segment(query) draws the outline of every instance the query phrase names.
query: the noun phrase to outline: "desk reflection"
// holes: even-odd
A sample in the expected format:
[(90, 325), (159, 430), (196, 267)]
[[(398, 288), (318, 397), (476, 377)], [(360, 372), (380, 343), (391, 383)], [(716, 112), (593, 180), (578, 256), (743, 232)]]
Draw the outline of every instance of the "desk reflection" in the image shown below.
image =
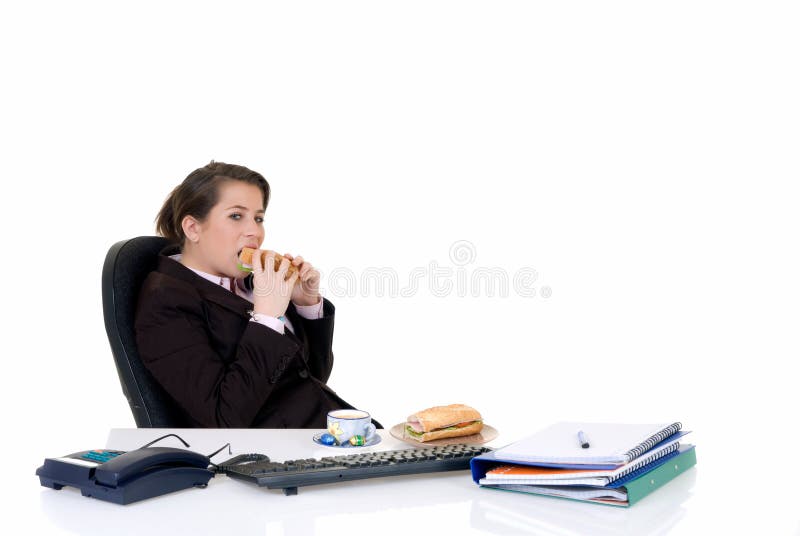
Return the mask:
[(620, 508), (561, 499), (488, 489), (483, 490), (487, 496), (473, 501), (470, 521), (473, 528), (493, 534), (564, 535), (578, 535), (591, 534), (595, 536), (641, 535), (654, 536), (668, 533), (687, 512), (682, 505), (690, 496), (696, 480), (696, 468), (692, 468), (630, 508)]
[(668, 533), (686, 514), (683, 504), (691, 495), (697, 472), (693, 468), (630, 508), (626, 509), (515, 493), (464, 486), (465, 474), (438, 475), (435, 485), (424, 475), (391, 479), (391, 493), (387, 493), (387, 478), (304, 488), (297, 497), (286, 497), (279, 491), (251, 487), (227, 478), (212, 479), (208, 490), (187, 490), (125, 506), (121, 506), (83, 497), (77, 490), (66, 488), (58, 492), (43, 489), (41, 495), (42, 512), (51, 523), (74, 534), (105, 536), (110, 532), (122, 536), (139, 534), (179, 536), (192, 533), (206, 534), (211, 533), (244, 535), (319, 534), (329, 535), (359, 527), (407, 527), (412, 519), (433, 532), (470, 532), (487, 534), (570, 535), (659, 535)]
[[(406, 526), (410, 518), (421, 516), (438, 519), (442, 512), (466, 526), (469, 518), (470, 502), (464, 495), (468, 472), (458, 472), (437, 475), (433, 486), (430, 475), (415, 475), (389, 479), (383, 478), (301, 488), (297, 496), (285, 497), (282, 491), (260, 488), (224, 477), (211, 479), (208, 489), (189, 489), (123, 506), (84, 497), (74, 488), (65, 488), (59, 491), (42, 489), (40, 500), (42, 513), (52, 524), (72, 533), (91, 536), (161, 535), (176, 536), (195, 534), (279, 535), (284, 534), (339, 534), (369, 523)], [(441, 519), (443, 531), (448, 518)]]

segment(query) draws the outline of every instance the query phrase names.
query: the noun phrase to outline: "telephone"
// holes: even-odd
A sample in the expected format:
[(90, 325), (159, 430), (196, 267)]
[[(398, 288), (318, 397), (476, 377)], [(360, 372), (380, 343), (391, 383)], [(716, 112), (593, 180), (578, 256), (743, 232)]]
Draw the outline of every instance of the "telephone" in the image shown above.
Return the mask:
[(42, 486), (60, 490), (64, 485), (79, 488), (83, 496), (91, 497), (120, 504), (126, 504), (191, 487), (205, 487), (215, 473), (207, 468), (211, 463), (209, 457), (188, 450), (166, 447), (149, 447), (131, 451), (97, 450), (83, 451), (56, 458), (46, 458), (44, 464), (36, 472)]

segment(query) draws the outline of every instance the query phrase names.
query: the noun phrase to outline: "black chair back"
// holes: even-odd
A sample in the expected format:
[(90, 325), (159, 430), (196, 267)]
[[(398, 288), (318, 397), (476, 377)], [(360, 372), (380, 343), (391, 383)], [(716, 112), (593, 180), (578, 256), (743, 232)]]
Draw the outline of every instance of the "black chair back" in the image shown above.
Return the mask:
[(146, 276), (157, 267), (158, 253), (168, 244), (165, 238), (153, 236), (144, 236), (118, 242), (110, 248), (104, 263), (102, 275), (102, 296), (105, 325), (122, 388), (133, 414), (137, 428), (177, 428), (186, 426), (185, 418), (174, 402), (157, 383), (143, 365), (137, 350), (134, 328), (134, 318), (139, 290)]

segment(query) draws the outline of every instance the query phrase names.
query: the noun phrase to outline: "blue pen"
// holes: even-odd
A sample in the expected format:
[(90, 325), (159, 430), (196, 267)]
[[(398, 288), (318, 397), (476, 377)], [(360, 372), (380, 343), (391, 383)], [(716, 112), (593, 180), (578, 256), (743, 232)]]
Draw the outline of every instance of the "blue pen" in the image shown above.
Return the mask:
[(583, 431), (579, 431), (577, 435), (582, 448), (589, 448), (590, 446), (589, 441), (586, 435)]

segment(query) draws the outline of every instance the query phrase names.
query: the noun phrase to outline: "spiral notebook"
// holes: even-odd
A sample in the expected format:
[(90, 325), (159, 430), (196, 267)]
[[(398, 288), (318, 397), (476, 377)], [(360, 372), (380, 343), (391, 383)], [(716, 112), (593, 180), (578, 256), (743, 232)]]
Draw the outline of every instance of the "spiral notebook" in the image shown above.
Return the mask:
[[(629, 463), (661, 443), (667, 444), (678, 440), (682, 426), (680, 422), (669, 424), (627, 424), (559, 422), (527, 438), (495, 451), (497, 459), (528, 464), (547, 465), (556, 467), (589, 465), (598, 466), (617, 466)], [(590, 444), (590, 448), (582, 448), (577, 435), (580, 430), (584, 433)]]
[(548, 485), (561, 486), (606, 486), (636, 472), (643, 467), (652, 467), (664, 462), (677, 453), (680, 447), (679, 443), (672, 443), (655, 449), (628, 464), (612, 469), (601, 470), (595, 469), (569, 469), (523, 465), (501, 465), (487, 471), (485, 477), (478, 482), (482, 485), (503, 484)]

